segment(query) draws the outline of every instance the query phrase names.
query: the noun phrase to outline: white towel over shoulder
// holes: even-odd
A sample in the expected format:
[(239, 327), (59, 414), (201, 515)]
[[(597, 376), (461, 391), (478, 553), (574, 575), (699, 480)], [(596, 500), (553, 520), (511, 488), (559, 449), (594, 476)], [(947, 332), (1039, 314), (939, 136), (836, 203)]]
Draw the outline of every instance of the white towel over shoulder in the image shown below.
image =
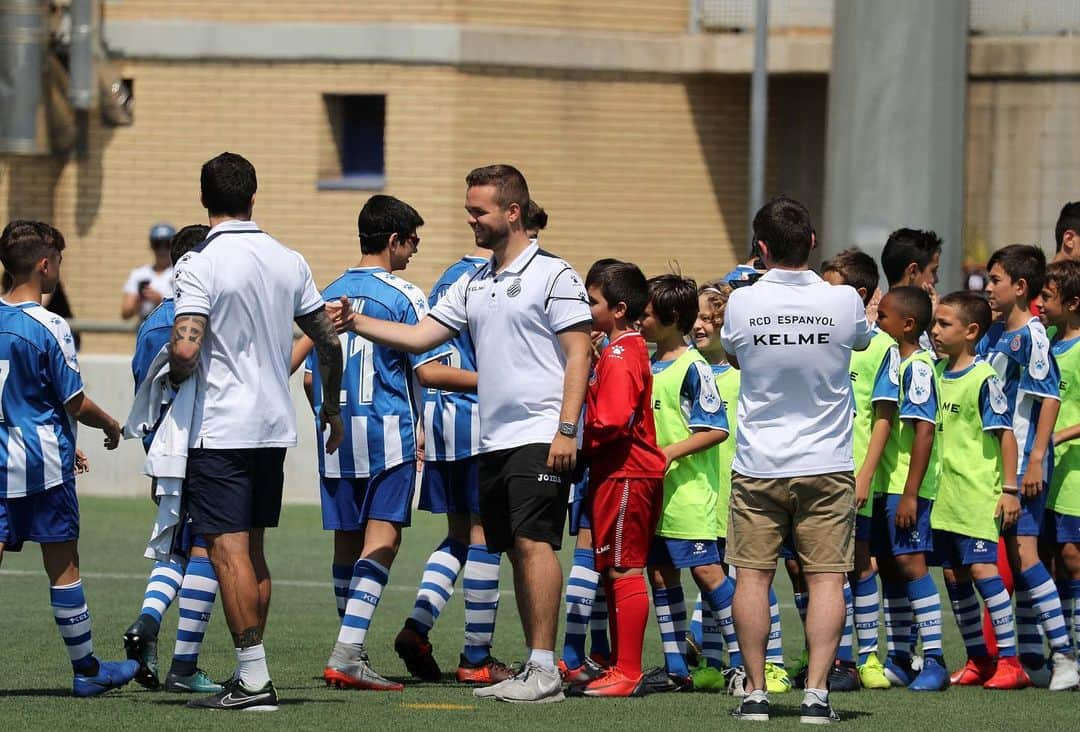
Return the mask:
[(183, 382), (177, 392), (168, 384), (169, 362), (167, 347), (163, 347), (150, 366), (148, 375), (138, 387), (133, 404), (123, 429), (125, 439), (141, 439), (157, 427), (142, 472), (154, 479), (155, 495), (160, 499), (153, 529), (144, 557), (166, 562), (170, 556), (175, 533), (179, 527), (181, 496), (186, 470), (187, 454), (199, 376), (197, 373)]

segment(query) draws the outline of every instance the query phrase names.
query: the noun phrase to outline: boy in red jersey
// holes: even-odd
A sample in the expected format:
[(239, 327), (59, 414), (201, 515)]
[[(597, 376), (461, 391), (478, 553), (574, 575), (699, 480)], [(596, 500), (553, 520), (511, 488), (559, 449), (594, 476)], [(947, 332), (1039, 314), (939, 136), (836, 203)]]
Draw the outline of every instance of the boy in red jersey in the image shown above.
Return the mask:
[(589, 460), (590, 478), (588, 510), (592, 527), (596, 570), (602, 574), (609, 605), (613, 605), (609, 618), (612, 645), (611, 664), (604, 674), (584, 687), (585, 696), (624, 697), (642, 694), (641, 658), (644, 633), (650, 610), (648, 591), (643, 571), (661, 509), (666, 458), (658, 447), (651, 405), (652, 379), (647, 346), (632, 324), (642, 316), (649, 297), (646, 279), (637, 265), (621, 262), (602, 269), (586, 281), (595, 330), (605, 332), (609, 342), (597, 361), (587, 392), (583, 450)]

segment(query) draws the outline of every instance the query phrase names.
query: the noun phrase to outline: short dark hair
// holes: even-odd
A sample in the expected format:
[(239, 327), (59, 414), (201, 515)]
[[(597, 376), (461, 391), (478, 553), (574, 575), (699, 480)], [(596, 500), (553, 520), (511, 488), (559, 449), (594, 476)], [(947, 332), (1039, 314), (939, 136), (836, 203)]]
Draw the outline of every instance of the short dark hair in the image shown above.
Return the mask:
[(990, 307), (986, 299), (977, 293), (966, 290), (961, 290), (946, 295), (939, 300), (939, 306), (948, 306), (953, 308), (961, 319), (964, 325), (976, 324), (979, 328), (978, 337), (982, 337), (988, 330), (993, 320), (993, 315)]
[(393, 196), (378, 194), (370, 197), (359, 213), (357, 222), (362, 254), (378, 254), (386, 249), (391, 235), (396, 233), (401, 238), (409, 236), (424, 224), (424, 220), (412, 206)]
[(942, 250), (942, 239), (933, 231), (908, 228), (900, 228), (890, 234), (882, 250), (881, 259), (882, 267), (889, 287), (901, 280), (907, 267), (913, 262), (921, 270), (925, 269), (931, 262), (935, 254)]
[(1063, 260), (1049, 264), (1046, 271), (1046, 281), (1054, 283), (1063, 302), (1066, 302), (1075, 298), (1080, 298), (1080, 261), (1074, 260)]
[(652, 305), (653, 312), (662, 324), (669, 326), (675, 324), (683, 334), (688, 334), (692, 329), (698, 313), (698, 294), (695, 279), (674, 274), (664, 274), (648, 279), (648, 300)]
[(649, 300), (649, 288), (647, 280), (638, 266), (630, 262), (613, 261), (599, 268), (594, 265), (590, 270), (589, 275), (586, 279), (586, 288), (598, 287), (610, 307), (622, 301), (627, 307), (627, 319), (632, 322), (642, 317), (645, 307)]
[(170, 252), (171, 260), (174, 265), (186, 254), (205, 240), (210, 230), (208, 226), (200, 224), (183, 226), (170, 240)]
[(763, 241), (767, 244), (771, 260), (780, 266), (801, 266), (807, 262), (813, 244), (814, 230), (809, 212), (803, 204), (785, 195), (780, 195), (767, 202), (753, 217), (753, 229), (755, 241)]
[(933, 316), (933, 306), (929, 296), (925, 291), (917, 287), (903, 286), (890, 289), (886, 295), (896, 305), (898, 313), (903, 317), (910, 317), (915, 320), (915, 333), (924, 333), (931, 324)]
[(1059, 214), (1055, 227), (1055, 231), (1056, 251), (1060, 252), (1063, 246), (1063, 239), (1066, 231), (1071, 230), (1080, 235), (1080, 202), (1067, 202), (1062, 208)]
[(522, 226), (527, 228), (530, 197), (528, 186), (522, 173), (515, 167), (505, 164), (495, 164), (474, 169), (466, 176), (465, 181), (469, 187), (492, 185), (495, 189), (495, 199), (499, 206), (504, 210), (514, 203), (518, 204), (521, 211)]
[(62, 234), (56, 228), (42, 222), (27, 220), (13, 220), (7, 224), (0, 235), (0, 262), (11, 277), (20, 277), (29, 274), (38, 261), (63, 251), (66, 245)]
[(988, 272), (995, 264), (999, 264), (1014, 283), (1022, 279), (1027, 283), (1027, 300), (1030, 301), (1039, 295), (1045, 283), (1046, 257), (1042, 249), (1036, 246), (1020, 244), (1013, 244), (999, 249), (992, 254), (987, 264)]
[(603, 270), (610, 266), (623, 263), (622, 261), (614, 258), (602, 258), (595, 261), (590, 267), (587, 273), (586, 280), (586, 287), (598, 277)]
[(879, 284), (879, 272), (875, 261), (870, 255), (857, 248), (853, 247), (840, 252), (822, 265), (822, 273), (835, 272), (843, 279), (844, 283), (856, 289), (864, 288), (866, 293), (863, 299), (865, 305), (871, 300)]
[(257, 190), (257, 178), (254, 166), (242, 156), (231, 152), (224, 152), (203, 164), (200, 177), (202, 201), (210, 215), (226, 215), (230, 216), (247, 215), (250, 211), (252, 200)]
[(528, 204), (527, 213), (525, 217), (525, 229), (530, 231), (533, 230), (540, 231), (546, 228), (548, 221), (548, 213), (535, 201), (530, 199)]

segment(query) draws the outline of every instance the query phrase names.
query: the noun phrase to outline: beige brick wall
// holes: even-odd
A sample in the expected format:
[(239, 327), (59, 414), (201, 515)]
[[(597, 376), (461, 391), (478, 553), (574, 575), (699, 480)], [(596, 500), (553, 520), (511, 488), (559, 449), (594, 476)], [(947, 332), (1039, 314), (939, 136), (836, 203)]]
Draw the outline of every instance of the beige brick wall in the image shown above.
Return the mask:
[(1049, 253), (1055, 250), (1054, 227), (1061, 206), (1067, 201), (1080, 199), (1080, 189), (1075, 172), (1080, 168), (1080, 139), (1077, 135), (1076, 116), (1080, 106), (1080, 87), (1072, 79), (1017, 81), (995, 80), (974, 80), (969, 84), (966, 159), (965, 255), (982, 263), (993, 250), (1012, 243), (1038, 243)]
[(411, 22), (442, 23), (459, 22), (498, 26), (503, 25), (644, 32), (680, 33), (687, 28), (689, 0), (520, 0), (508, 3), (500, 0), (320, 0), (216, 0), (209, 2), (199, 0), (106, 0), (107, 18), (122, 20), (161, 19), (244, 22)]

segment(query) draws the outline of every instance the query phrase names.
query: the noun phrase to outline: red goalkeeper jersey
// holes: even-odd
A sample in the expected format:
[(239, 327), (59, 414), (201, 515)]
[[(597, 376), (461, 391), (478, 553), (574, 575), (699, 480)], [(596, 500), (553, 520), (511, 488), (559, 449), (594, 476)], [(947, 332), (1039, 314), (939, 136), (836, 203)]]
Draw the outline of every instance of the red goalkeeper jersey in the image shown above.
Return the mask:
[(658, 446), (651, 404), (652, 378), (647, 348), (643, 338), (638, 332), (627, 332), (608, 344), (597, 362), (588, 387), (583, 442), (583, 451), (589, 460), (590, 484), (610, 478), (632, 477), (662, 478), (665, 472), (666, 458)]

